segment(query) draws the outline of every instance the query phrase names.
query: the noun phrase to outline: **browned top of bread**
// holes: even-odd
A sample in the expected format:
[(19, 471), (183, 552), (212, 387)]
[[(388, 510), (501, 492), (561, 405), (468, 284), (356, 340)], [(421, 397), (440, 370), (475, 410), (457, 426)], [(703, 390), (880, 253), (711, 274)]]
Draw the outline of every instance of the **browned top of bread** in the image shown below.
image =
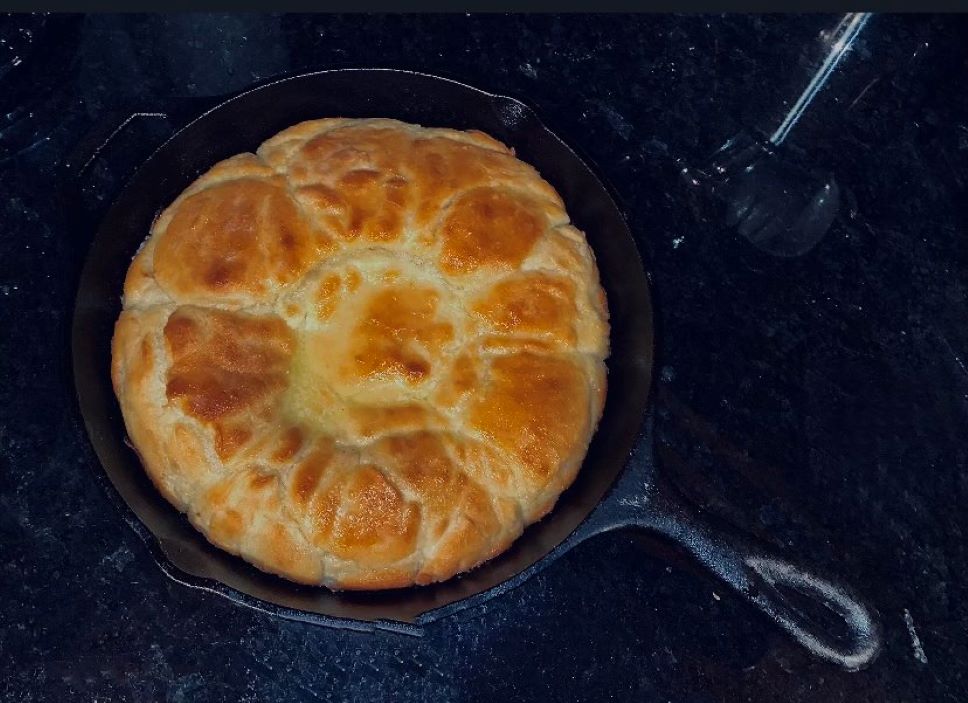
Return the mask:
[(112, 376), (130, 437), (155, 485), (212, 542), (262, 568), (299, 582), (342, 588), (389, 588), (446, 579), (500, 553), (531, 523), (547, 513), (578, 471), (603, 406), (608, 338), (607, 313), (594, 259), (582, 233), (572, 227), (557, 192), (505, 146), (482, 133), (427, 129), (390, 120), (325, 119), (297, 124), (263, 143), (256, 154), (242, 154), (219, 163), (193, 183), (159, 216), (128, 272), (113, 344)]

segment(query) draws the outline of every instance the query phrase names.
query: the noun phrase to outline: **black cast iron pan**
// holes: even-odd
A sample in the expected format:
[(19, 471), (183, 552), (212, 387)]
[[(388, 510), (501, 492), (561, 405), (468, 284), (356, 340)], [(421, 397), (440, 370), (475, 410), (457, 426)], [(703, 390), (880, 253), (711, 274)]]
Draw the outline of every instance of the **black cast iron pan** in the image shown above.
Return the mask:
[[(80, 281), (73, 328), (73, 363), (78, 400), (91, 442), (101, 462), (110, 492), (171, 579), (283, 617), (356, 630), (386, 629), (419, 632), (420, 626), (494, 597), (521, 584), (576, 545), (603, 532), (628, 527), (645, 528), (676, 542), (710, 571), (741, 594), (815, 654), (853, 670), (871, 662), (881, 644), (873, 614), (843, 587), (772, 555), (742, 537), (707, 526), (660, 483), (654, 463), (647, 408), (653, 361), (653, 320), (649, 290), (636, 244), (609, 191), (580, 157), (543, 125), (532, 109), (520, 102), (437, 77), (400, 70), (331, 70), (292, 77), (242, 93), (210, 109), (175, 134), (142, 165), (109, 210), (93, 240)], [(213, 163), (240, 152), (254, 150), (263, 140), (298, 121), (326, 116), (389, 117), (429, 126), (480, 129), (510, 145), (560, 192), (576, 225), (584, 231), (596, 255), (611, 314), (611, 350), (608, 393), (603, 416), (579, 476), (548, 517), (529, 528), (508, 552), (465, 575), (440, 584), (378, 593), (335, 594), (325, 589), (299, 586), (261, 572), (211, 545), (154, 489), (129, 445), (109, 377), (111, 334), (121, 306), (120, 293), (126, 269), (158, 212)]]

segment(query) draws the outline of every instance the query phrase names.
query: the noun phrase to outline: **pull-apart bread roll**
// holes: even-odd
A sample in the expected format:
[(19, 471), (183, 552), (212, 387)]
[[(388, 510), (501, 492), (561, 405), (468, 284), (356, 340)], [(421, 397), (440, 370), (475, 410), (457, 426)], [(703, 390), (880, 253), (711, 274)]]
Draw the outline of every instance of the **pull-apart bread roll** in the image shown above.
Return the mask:
[(257, 150), (218, 163), (188, 187), (157, 219), (129, 269), (113, 342), (113, 381), (132, 443), (155, 485), (211, 542), (263, 569), (295, 581), (338, 589), (383, 589), (445, 580), (499, 554), (531, 523), (544, 516), (575, 477), (601, 414), (606, 389), (607, 309), (592, 253), (583, 234), (572, 226), (557, 191), (502, 144), (481, 133), (425, 128), (388, 120), (325, 119), (298, 124), (269, 139)]

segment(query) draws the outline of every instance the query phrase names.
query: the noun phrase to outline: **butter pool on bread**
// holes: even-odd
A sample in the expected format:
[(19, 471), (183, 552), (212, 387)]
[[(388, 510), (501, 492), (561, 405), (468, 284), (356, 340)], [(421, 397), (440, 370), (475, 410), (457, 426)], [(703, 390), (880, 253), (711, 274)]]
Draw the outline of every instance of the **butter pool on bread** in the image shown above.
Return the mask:
[(264, 570), (301, 583), (344, 589), (384, 589), (445, 580), (501, 553), (532, 523), (544, 516), (575, 477), (601, 414), (606, 390), (607, 310), (592, 252), (552, 186), (501, 143), (479, 132), (426, 128), (390, 120), (323, 119), (297, 124), (264, 142), (258, 150), (219, 162), (188, 187), (157, 219), (128, 272), (112, 347), (112, 378), (130, 438), (155, 486), (213, 543)]

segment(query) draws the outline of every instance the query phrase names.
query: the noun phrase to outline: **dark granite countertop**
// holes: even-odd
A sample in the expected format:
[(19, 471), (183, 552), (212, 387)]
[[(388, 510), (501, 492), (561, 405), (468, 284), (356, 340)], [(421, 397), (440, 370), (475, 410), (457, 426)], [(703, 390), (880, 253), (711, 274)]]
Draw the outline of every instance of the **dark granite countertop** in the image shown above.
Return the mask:
[[(707, 154), (740, 127), (774, 125), (813, 66), (830, 16), (453, 16), (94, 16), (67, 23), (54, 52), (21, 93), (4, 86), (0, 155), (0, 700), (11, 701), (521, 700), (927, 702), (968, 700), (968, 554), (964, 515), (968, 500), (968, 93), (968, 22), (958, 17), (876, 16), (792, 138), (793, 146), (835, 173), (845, 200), (831, 230), (813, 251), (793, 259), (772, 258), (722, 227), (680, 192), (673, 160)], [(114, 112), (154, 107), (180, 98), (224, 95), (278, 74), (337, 66), (383, 66), (425, 70), (530, 101), (553, 128), (590, 157), (617, 191), (650, 271), (657, 313), (656, 434), (661, 468), (692, 501), (793, 557), (844, 577), (877, 608), (885, 629), (885, 650), (868, 670), (851, 674), (812, 658), (742, 600), (703, 573), (630, 534), (611, 534), (586, 543), (516, 590), (469, 612), (429, 625), (422, 637), (337, 631), (277, 619), (170, 581), (92, 478), (98, 469), (75, 408), (67, 339), (77, 275), (93, 227), (57, 197), (54, 182), (75, 143)], [(112, 194), (128, 174), (110, 163), (98, 171), (99, 193)], [(159, 143), (144, 135), (125, 152), (134, 163)]]

